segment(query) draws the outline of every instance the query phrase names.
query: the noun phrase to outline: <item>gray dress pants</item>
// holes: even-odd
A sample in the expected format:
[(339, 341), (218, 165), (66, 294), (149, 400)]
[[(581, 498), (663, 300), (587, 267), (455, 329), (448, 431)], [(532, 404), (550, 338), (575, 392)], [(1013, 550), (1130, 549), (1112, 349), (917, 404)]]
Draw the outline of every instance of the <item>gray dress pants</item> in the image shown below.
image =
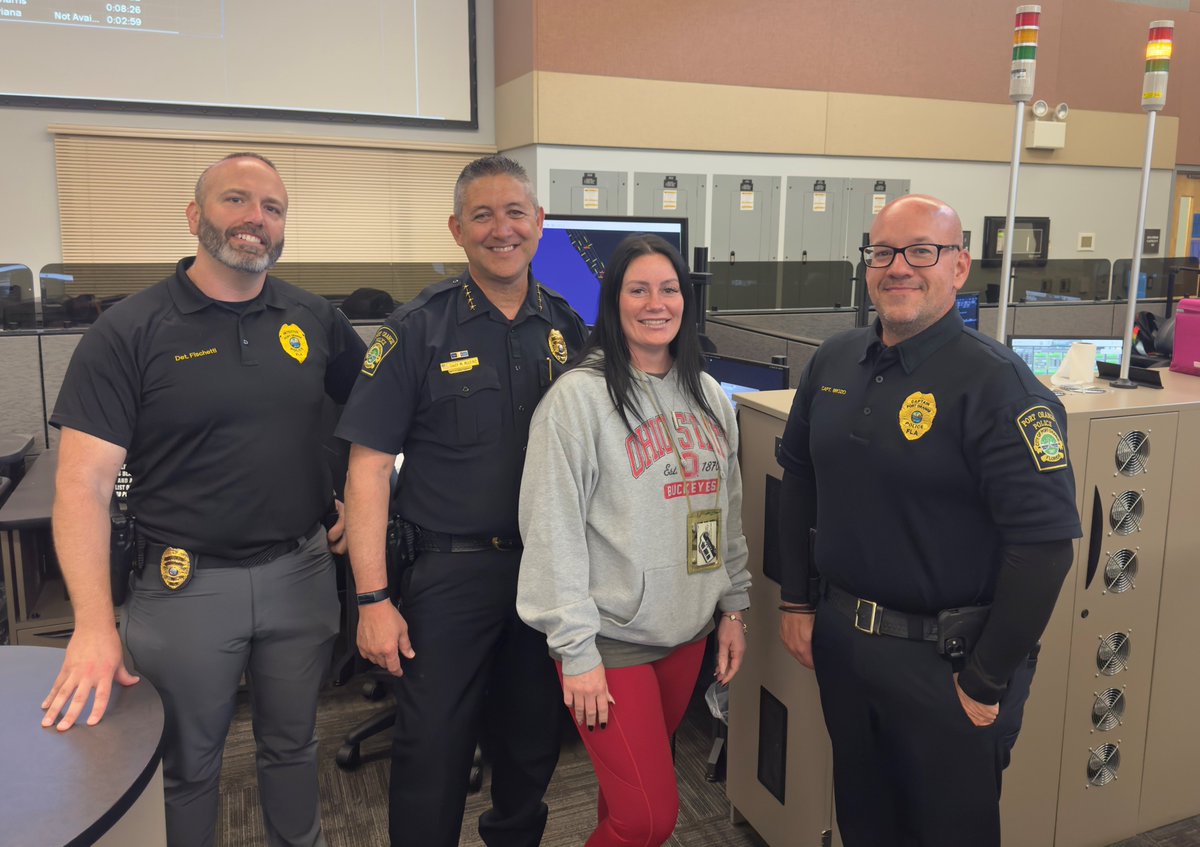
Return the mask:
[(196, 569), (185, 587), (171, 592), (162, 584), (157, 561), (147, 562), (141, 574), (133, 576), (131, 595), (126, 604), (122, 633), (136, 673), (145, 676), (159, 690), (165, 709), (164, 780), (168, 844), (172, 847), (210, 847), (216, 843), (218, 790), (223, 750), (242, 673), (249, 678), (258, 778), (267, 844), (294, 847), (324, 845), (320, 824), (315, 716), (319, 688), (330, 665), (332, 646), (340, 624), (334, 565), (322, 529), (296, 550), (267, 563), (248, 567)]

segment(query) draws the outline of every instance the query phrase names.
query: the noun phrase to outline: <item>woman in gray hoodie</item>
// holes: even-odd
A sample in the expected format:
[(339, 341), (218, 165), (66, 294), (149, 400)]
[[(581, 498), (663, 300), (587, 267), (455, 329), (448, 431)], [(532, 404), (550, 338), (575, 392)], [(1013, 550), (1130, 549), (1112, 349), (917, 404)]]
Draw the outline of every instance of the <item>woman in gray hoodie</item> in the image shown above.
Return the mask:
[(587, 846), (660, 845), (671, 836), (679, 809), (669, 739), (682, 719), (699, 672), (707, 634), (717, 631), (716, 678), (726, 684), (739, 668), (745, 648), (744, 610), (749, 606), (746, 544), (741, 527), (741, 488), (735, 415), (724, 392), (702, 369), (693, 292), (680, 254), (660, 237), (647, 235), (627, 237), (616, 247), (601, 287), (598, 321), (574, 368), (558, 380), (538, 406), (531, 425), (519, 510), (524, 549), (518, 585), (517, 612), (531, 626), (545, 633), (562, 680), (564, 696), (594, 764), (599, 782), (598, 824)]

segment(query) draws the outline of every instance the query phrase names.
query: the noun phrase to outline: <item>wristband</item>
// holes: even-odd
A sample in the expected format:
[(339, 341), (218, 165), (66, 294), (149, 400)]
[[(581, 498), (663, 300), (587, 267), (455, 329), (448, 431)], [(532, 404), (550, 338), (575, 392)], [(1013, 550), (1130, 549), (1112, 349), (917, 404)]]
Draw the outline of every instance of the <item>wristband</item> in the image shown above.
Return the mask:
[(816, 609), (810, 605), (786, 604), (779, 604), (779, 610), (785, 613), (811, 615), (815, 614)]
[(744, 633), (748, 632), (748, 627), (743, 618), (734, 613), (722, 613), (721, 617), (741, 624)]
[(360, 593), (356, 595), (356, 605), (361, 607), (383, 601), (388, 600), (390, 596), (388, 589), (385, 588), (365, 593)]

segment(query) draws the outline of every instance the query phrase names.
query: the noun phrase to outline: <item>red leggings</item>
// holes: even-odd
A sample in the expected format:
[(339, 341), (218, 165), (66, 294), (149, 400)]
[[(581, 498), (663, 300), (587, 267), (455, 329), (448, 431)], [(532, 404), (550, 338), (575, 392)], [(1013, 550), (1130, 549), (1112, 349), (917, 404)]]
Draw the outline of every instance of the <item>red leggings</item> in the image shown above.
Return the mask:
[[(585, 847), (658, 847), (667, 841), (674, 830), (678, 813), (678, 792), (669, 739), (681, 723), (696, 682), (705, 647), (705, 638), (675, 649), (670, 655), (653, 663), (605, 671), (607, 686), (616, 703), (610, 704), (607, 727), (589, 732), (583, 727), (577, 727), (593, 764), (599, 783), (597, 825)], [(557, 667), (561, 679), (561, 662)]]

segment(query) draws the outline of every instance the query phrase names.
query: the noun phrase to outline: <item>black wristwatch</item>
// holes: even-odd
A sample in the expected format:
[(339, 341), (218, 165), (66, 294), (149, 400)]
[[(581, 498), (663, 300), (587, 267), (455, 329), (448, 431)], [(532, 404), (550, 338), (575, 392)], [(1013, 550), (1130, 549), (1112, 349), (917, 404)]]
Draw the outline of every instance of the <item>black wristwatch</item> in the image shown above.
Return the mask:
[(360, 593), (356, 595), (356, 605), (360, 607), (388, 600), (390, 596), (389, 590), (385, 588), (366, 593)]

